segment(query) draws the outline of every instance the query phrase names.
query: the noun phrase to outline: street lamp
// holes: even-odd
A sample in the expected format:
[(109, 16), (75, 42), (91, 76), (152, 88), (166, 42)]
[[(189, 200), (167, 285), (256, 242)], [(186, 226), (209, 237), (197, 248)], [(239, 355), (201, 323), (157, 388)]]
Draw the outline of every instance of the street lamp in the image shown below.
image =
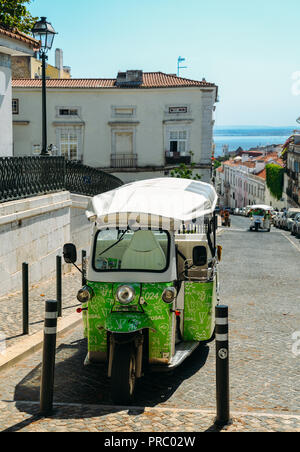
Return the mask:
[(41, 42), (41, 46), (39, 50), (39, 53), (42, 60), (42, 147), (41, 156), (45, 156), (49, 155), (47, 149), (47, 127), (46, 104), (46, 61), (48, 58), (47, 53), (52, 47), (55, 34), (57, 34), (54, 29), (50, 23), (46, 21), (46, 17), (41, 17), (41, 19), (33, 25), (32, 33), (35, 39)]

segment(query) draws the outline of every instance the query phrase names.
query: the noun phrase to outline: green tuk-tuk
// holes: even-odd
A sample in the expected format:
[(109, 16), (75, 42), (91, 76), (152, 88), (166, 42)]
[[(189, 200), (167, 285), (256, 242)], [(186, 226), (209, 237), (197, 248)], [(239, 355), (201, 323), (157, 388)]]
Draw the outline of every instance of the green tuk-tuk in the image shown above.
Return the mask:
[[(215, 213), (217, 196), (213, 186), (201, 182), (172, 178), (162, 178), (131, 183), (93, 198), (86, 215), (94, 224), (94, 229), (87, 269), (87, 283), (79, 292), (77, 297), (82, 304), (84, 331), (88, 346), (85, 364), (107, 363), (108, 375), (111, 379), (111, 395), (114, 402), (120, 404), (129, 404), (133, 398), (136, 379), (141, 378), (147, 370), (161, 371), (173, 369), (179, 365), (201, 344), (213, 339), (215, 324), (215, 307), (217, 303), (218, 285), (217, 266), (222, 249), (216, 245), (216, 233), (217, 223)], [(76, 263), (76, 247), (68, 243), (64, 248), (64, 257), (67, 263)]]

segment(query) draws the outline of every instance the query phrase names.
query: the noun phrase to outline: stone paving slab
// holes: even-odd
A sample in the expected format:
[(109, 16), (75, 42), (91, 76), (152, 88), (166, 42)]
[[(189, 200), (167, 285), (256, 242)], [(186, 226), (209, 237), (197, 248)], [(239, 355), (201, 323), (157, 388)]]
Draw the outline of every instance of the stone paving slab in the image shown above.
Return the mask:
[(300, 415), (275, 415), (271, 413), (246, 413), (232, 412), (232, 425), (219, 428), (214, 425), (215, 412), (206, 410), (188, 410), (135, 407), (128, 408), (102, 407), (91, 405), (61, 404), (54, 406), (54, 411), (51, 416), (39, 417), (39, 405), (26, 402), (0, 402), (0, 431), (21, 432), (102, 432), (109, 433), (120, 432), (129, 434), (138, 432), (169, 433), (219, 432), (300, 432)]
[[(0, 330), (1, 352), (5, 343), (5, 347), (10, 347), (23, 341), (26, 336), (22, 335), (23, 331), (22, 308), (22, 292), (10, 294), (5, 297), (0, 299)], [(29, 286), (29, 334), (31, 335), (42, 330), (44, 321), (45, 301), (48, 299), (56, 299), (56, 279), (54, 278), (36, 285)], [(78, 291), (81, 287), (81, 275), (75, 268), (71, 272), (63, 275), (62, 280), (62, 312), (63, 318), (74, 313), (79, 305), (76, 296)]]

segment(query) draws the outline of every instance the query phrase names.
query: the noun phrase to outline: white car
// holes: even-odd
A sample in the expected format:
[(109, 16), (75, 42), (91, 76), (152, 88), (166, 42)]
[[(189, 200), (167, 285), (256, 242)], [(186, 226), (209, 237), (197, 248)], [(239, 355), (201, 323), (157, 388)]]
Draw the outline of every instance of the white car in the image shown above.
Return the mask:
[(291, 229), (291, 235), (293, 235), (298, 236), (298, 232), (300, 223), (300, 212), (298, 213), (297, 213), (294, 219)]
[(283, 222), (283, 229), (288, 230), (286, 231), (291, 231), (294, 221), (294, 219), (298, 212), (299, 213), (300, 213), (300, 209), (289, 209), (286, 216), (285, 220)]

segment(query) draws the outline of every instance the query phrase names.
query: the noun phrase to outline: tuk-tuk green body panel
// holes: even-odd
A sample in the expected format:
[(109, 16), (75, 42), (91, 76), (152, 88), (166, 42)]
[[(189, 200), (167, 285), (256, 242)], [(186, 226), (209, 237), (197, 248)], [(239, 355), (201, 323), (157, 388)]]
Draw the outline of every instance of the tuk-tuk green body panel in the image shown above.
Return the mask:
[(154, 329), (153, 323), (147, 314), (139, 312), (113, 312), (105, 319), (104, 328), (107, 331), (118, 333), (129, 333), (139, 331), (143, 329)]
[(121, 305), (117, 300), (115, 295), (118, 288), (124, 284), (117, 283), (87, 282), (93, 290), (94, 296), (88, 304), (88, 311), (83, 317), (85, 334), (88, 339), (88, 352), (107, 352), (107, 331), (118, 333), (130, 333), (144, 329), (149, 329), (149, 356), (150, 360), (161, 359), (171, 359), (172, 347), (172, 305), (166, 304), (162, 299), (162, 294), (165, 288), (173, 285), (173, 283), (136, 283), (128, 284), (135, 289), (136, 296), (133, 302), (129, 305)]
[(213, 334), (214, 326), (214, 320), (215, 316), (214, 312), (216, 296), (216, 281), (204, 283), (202, 282), (185, 282), (184, 331), (184, 336), (183, 334), (184, 341), (200, 341), (209, 340)]

